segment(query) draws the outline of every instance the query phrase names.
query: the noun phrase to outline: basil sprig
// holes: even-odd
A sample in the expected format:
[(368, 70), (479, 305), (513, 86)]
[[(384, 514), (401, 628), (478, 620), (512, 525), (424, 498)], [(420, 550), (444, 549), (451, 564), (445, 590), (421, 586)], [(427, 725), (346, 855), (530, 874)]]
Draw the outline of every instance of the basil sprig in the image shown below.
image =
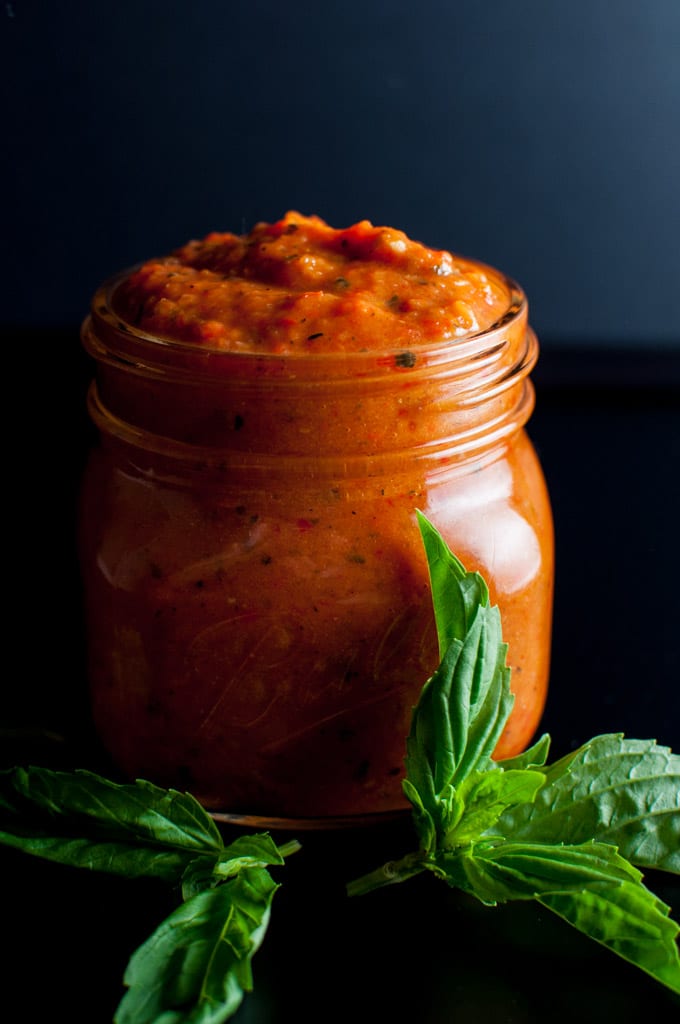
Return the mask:
[(411, 804), (420, 849), (348, 884), (348, 893), (357, 894), (428, 871), (490, 906), (514, 899), (534, 899), (589, 936), (643, 970), (675, 992), (680, 993), (680, 960), (677, 943), (680, 926), (670, 918), (670, 909), (644, 885), (639, 867), (680, 873), (680, 757), (652, 741), (630, 740), (619, 734), (599, 736), (551, 765), (546, 765), (550, 742), (547, 734), (519, 757), (498, 761), (491, 758), (513, 703), (498, 610), (490, 605), (488, 589), (480, 575), (467, 572), (429, 521), (419, 514), (419, 524), (429, 563), (441, 663), (424, 687), (414, 712), (407, 747), (404, 791)]
[(266, 933), (273, 897), (278, 887), (267, 868), (283, 864), (284, 857), (298, 849), (296, 841), (278, 847), (268, 834), (242, 835), (226, 847), (214, 820), (190, 794), (160, 788), (145, 781), (120, 785), (87, 771), (59, 772), (33, 767), (0, 772), (0, 842), (48, 860), (131, 878), (154, 877), (179, 888), (183, 902), (132, 956), (123, 979), (127, 989), (115, 1015), (115, 1024), (193, 1023), (218, 1024), (230, 1018), (253, 987), (251, 962)]
[[(533, 899), (680, 994), (679, 926), (671, 919), (669, 908), (644, 886), (640, 868), (680, 873), (680, 757), (653, 741), (631, 740), (619, 734), (599, 736), (548, 766), (550, 739), (546, 734), (518, 757), (497, 761), (491, 757), (514, 704), (499, 611), (490, 604), (488, 585), (479, 574), (467, 572), (426, 517), (417, 515), (429, 567), (441, 663), (422, 689), (406, 744), (404, 791), (412, 806), (418, 849), (348, 884), (349, 894), (359, 894), (428, 871), (490, 906), (514, 899)], [(220, 1024), (232, 1016), (253, 986), (252, 959), (265, 935), (276, 885), (269, 871), (300, 846), (294, 841), (278, 847), (268, 834), (243, 835), (227, 846), (212, 818), (190, 794), (162, 789), (144, 781), (121, 785), (84, 770), (72, 773), (29, 767), (0, 772), (0, 843), (52, 861), (128, 877), (155, 877), (177, 888), (183, 901), (132, 956), (123, 978), (127, 990), (116, 1012), (115, 1024)]]

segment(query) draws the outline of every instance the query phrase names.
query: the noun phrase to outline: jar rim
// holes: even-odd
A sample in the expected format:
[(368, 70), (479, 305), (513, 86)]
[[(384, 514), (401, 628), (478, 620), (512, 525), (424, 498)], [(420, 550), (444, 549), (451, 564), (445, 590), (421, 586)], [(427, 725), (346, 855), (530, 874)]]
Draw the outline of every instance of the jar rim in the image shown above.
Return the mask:
[[(504, 317), (491, 327), (466, 338), (403, 349), (295, 354), (218, 349), (151, 335), (119, 319), (112, 299), (125, 271), (103, 283), (93, 299), (91, 312), (82, 325), (82, 343), (97, 365), (91, 408), (91, 417), (114, 433), (128, 436), (126, 424), (144, 431), (150, 444), (157, 433), (161, 449), (167, 440), (190, 442), (194, 451), (207, 438), (208, 447), (252, 455), (270, 449), (272, 432), (276, 437), (276, 455), (318, 453), (322, 417), (324, 444), (331, 455), (339, 445), (343, 457), (409, 449), (428, 460), (443, 458), (442, 450), (468, 455), (495, 444), (526, 421), (534, 402), (528, 377), (538, 356), (538, 341), (528, 322), (527, 300), (518, 285)], [(353, 428), (343, 431), (331, 442), (327, 434), (339, 416)], [(385, 433), (380, 410), (386, 400), (393, 415), (393, 427)], [(433, 437), (422, 409), (439, 418), (437, 437)], [(242, 432), (246, 408), (250, 427)], [(275, 425), (261, 426), (274, 417)]]
[[(114, 308), (115, 291), (142, 263), (137, 263), (105, 279), (96, 290), (92, 298), (89, 314), (83, 324), (83, 341), (88, 349), (87, 336), (93, 330), (102, 342), (115, 345), (116, 339), (125, 345), (142, 346), (148, 354), (156, 352), (163, 363), (177, 356), (206, 356), (210, 361), (217, 360), (224, 364), (243, 365), (253, 364), (285, 366), (293, 370), (302, 366), (326, 367), (343, 366), (354, 370), (369, 366), (374, 370), (382, 365), (406, 370), (425, 365), (429, 366), (462, 364), (493, 354), (504, 347), (504, 336), (510, 325), (528, 323), (528, 302), (524, 290), (514, 279), (489, 266), (505, 283), (509, 296), (507, 309), (494, 323), (480, 330), (440, 341), (348, 351), (278, 352), (241, 349), (227, 349), (202, 343), (179, 340), (147, 332), (123, 319)], [(476, 261), (483, 269), (487, 264)]]

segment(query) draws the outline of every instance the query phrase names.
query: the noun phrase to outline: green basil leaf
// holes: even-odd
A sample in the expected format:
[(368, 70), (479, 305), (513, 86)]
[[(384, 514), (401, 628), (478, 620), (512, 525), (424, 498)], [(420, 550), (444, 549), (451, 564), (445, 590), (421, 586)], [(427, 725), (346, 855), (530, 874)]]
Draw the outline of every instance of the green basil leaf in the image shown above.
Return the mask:
[[(596, 842), (573, 846), (522, 843), (512, 842), (475, 850), (473, 855), (458, 857), (453, 872), (454, 884), (459, 885), (464, 874), (467, 889), (487, 904), (510, 899), (536, 899), (575, 927), (644, 971), (676, 992), (680, 993), (680, 958), (676, 941), (680, 927), (669, 915), (670, 909), (643, 885), (641, 874), (616, 852), (615, 847)], [(436, 869), (446, 877), (446, 858), (440, 856)]]
[(0, 771), (0, 843), (49, 860), (130, 877), (151, 876), (174, 882), (179, 878), (191, 860), (199, 853), (219, 854), (223, 848), (222, 838), (212, 818), (191, 795), (160, 788), (141, 780), (133, 784), (118, 784), (87, 771), (57, 772), (35, 767)]
[(533, 801), (538, 791), (545, 782), (545, 777), (541, 772), (528, 770), (488, 771), (474, 772), (466, 778), (456, 792), (456, 799), (460, 803), (456, 822), (449, 828), (442, 845), (448, 849), (468, 845), (496, 826), (501, 815), (509, 806)]
[(215, 857), (210, 855), (198, 855), (191, 860), (184, 869), (181, 876), (181, 885), (182, 899), (186, 901), (190, 899), (200, 892), (216, 886), (219, 882), (214, 873), (216, 862)]
[(244, 994), (253, 988), (251, 960), (263, 940), (268, 925), (272, 900), (277, 887), (266, 868), (246, 868), (224, 884), (198, 893), (172, 913), (133, 955), (125, 972), (124, 981), (128, 989), (117, 1010), (114, 1024), (220, 1024), (233, 1015), (241, 1004)]
[(547, 733), (541, 736), (533, 745), (515, 757), (503, 759), (496, 762), (498, 766), (506, 770), (539, 768), (545, 765), (549, 754), (551, 739)]
[(282, 853), (268, 834), (252, 834), (239, 837), (216, 856), (208, 855), (195, 857), (189, 864), (182, 875), (182, 888), (183, 898), (188, 899), (205, 888), (213, 887), (238, 874), (246, 867), (262, 867), (284, 864)]
[(222, 850), (219, 855), (215, 870), (216, 877), (225, 879), (239, 873), (243, 867), (261, 867), (281, 865), (285, 862), (281, 852), (269, 834), (260, 833), (240, 836)]
[(456, 766), (455, 742), (451, 721), (450, 705), (454, 700), (453, 685), (455, 673), (463, 645), (455, 640), (449, 647), (440, 665), (424, 686), (412, 715), (410, 731), (407, 739), (406, 768), (405, 793), (412, 800), (411, 790), (417, 792), (419, 808), (423, 809), (437, 826), (441, 825), (440, 801), (442, 792), (449, 783)]
[(642, 884), (642, 875), (633, 864), (676, 871), (680, 868), (680, 759), (652, 741), (627, 740), (618, 735), (598, 737), (553, 765), (546, 765), (551, 739), (546, 735), (517, 757), (493, 762), (491, 755), (513, 704), (498, 611), (489, 607), (485, 583), (472, 579), (420, 512), (419, 523), (429, 563), (442, 663), (426, 683), (414, 712), (407, 742), (405, 793), (411, 803), (421, 849), (349, 883), (348, 893), (361, 894), (427, 870), (490, 905), (510, 899), (536, 899), (588, 935), (680, 993), (680, 961), (677, 944), (679, 926), (669, 917), (669, 908)]
[[(468, 881), (467, 889), (483, 901), (490, 904), (516, 899), (532, 899), (555, 892), (579, 890), (592, 884), (619, 885), (623, 880), (641, 881), (641, 873), (617, 853), (616, 849), (606, 844), (590, 842), (575, 846), (560, 844), (526, 843), (518, 842), (513, 839), (509, 841), (478, 842), (470, 851), (458, 856)], [(437, 857), (438, 867), (446, 866), (447, 854)]]
[(489, 592), (485, 581), (479, 573), (468, 572), (449, 548), (437, 530), (420, 511), (416, 512), (422, 540), (427, 558), (439, 647), (440, 658), (443, 658), (453, 639), (462, 640), (467, 634), (478, 607), (489, 603)]
[(623, 882), (618, 888), (610, 888), (593, 886), (583, 892), (555, 894), (538, 899), (541, 903), (592, 939), (600, 943), (665, 985), (680, 995), (680, 962), (677, 944), (678, 925), (668, 917), (669, 909), (657, 899), (641, 883)]
[(441, 832), (448, 829), (451, 791), (472, 771), (492, 767), (491, 756), (510, 712), (513, 700), (509, 687), (510, 670), (505, 666), (506, 646), (501, 640), (499, 612), (495, 607), (479, 606), (463, 642), (455, 640), (451, 643), (439, 667), (425, 685), (413, 713), (406, 754), (406, 777), (419, 795), (421, 805)]
[(596, 737), (575, 751), (545, 769), (546, 784), (533, 804), (508, 810), (500, 822), (503, 833), (521, 841), (578, 844), (593, 838), (616, 846), (621, 854), (636, 865), (680, 873), (680, 756), (650, 740), (625, 739), (621, 734), (608, 734)]
[[(428, 852), (435, 847), (437, 830), (433, 816), (425, 807), (419, 792), (409, 779), (405, 777), (402, 781), (402, 788), (405, 795), (412, 805), (412, 817), (415, 829), (419, 839), (421, 849)], [(438, 808), (433, 808), (437, 814)]]

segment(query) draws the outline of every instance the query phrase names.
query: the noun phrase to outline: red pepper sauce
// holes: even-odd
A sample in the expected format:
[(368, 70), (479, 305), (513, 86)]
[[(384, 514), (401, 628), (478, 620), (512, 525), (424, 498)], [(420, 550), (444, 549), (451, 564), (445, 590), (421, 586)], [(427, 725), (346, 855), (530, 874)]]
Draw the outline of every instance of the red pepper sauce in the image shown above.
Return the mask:
[(552, 586), (552, 524), (545, 482), (524, 426), (532, 409), (532, 392), (526, 377), (537, 351), (519, 289), (492, 268), (411, 242), (403, 232), (362, 222), (340, 231), (315, 218), (290, 213), (274, 224), (258, 224), (247, 236), (214, 233), (143, 265), (97, 296), (83, 336), (98, 365), (91, 406), (103, 442), (93, 454), (83, 492), (82, 541), (94, 717), (103, 740), (126, 774), (189, 789), (208, 806), (249, 814), (326, 818), (402, 809), (403, 756), (413, 706), (438, 657), (428, 575), (414, 510), (422, 509), (468, 569), (482, 571), (502, 614), (516, 704), (496, 754), (516, 754), (530, 741), (543, 709), (548, 675)]
[(486, 329), (502, 316), (508, 306), (508, 289), (503, 278), (492, 269), (412, 241), (403, 232), (387, 227), (374, 227), (367, 219), (345, 229), (334, 229), (318, 217), (289, 212), (275, 224), (259, 223), (247, 236), (213, 232), (200, 241), (192, 241), (165, 258), (147, 262), (127, 280), (117, 295), (117, 309), (125, 320), (152, 334), (228, 350), (285, 354), (405, 348), (464, 337)]

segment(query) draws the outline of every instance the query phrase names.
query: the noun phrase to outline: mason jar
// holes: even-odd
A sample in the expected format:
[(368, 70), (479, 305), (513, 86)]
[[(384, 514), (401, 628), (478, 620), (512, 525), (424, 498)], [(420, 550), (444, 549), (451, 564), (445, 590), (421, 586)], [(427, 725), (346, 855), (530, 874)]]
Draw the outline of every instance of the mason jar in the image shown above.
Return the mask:
[(535, 402), (530, 376), (539, 351), (521, 288), (507, 280), (508, 309), (491, 327), (457, 341), (349, 352), (232, 352), (155, 335), (120, 317), (115, 299), (123, 274), (99, 288), (81, 334), (96, 369), (87, 401), (99, 436), (83, 480), (80, 529), (92, 710), (99, 737), (124, 776), (190, 791), (207, 807), (238, 818), (329, 822), (397, 812), (407, 806), (401, 790), (406, 737), (421, 688), (439, 661), (426, 558), (416, 520), (416, 509), (426, 515), (467, 569), (481, 571), (501, 612), (516, 702), (495, 756), (514, 756), (531, 741), (543, 712), (549, 667), (553, 581), (553, 530), (545, 479), (525, 428)]

